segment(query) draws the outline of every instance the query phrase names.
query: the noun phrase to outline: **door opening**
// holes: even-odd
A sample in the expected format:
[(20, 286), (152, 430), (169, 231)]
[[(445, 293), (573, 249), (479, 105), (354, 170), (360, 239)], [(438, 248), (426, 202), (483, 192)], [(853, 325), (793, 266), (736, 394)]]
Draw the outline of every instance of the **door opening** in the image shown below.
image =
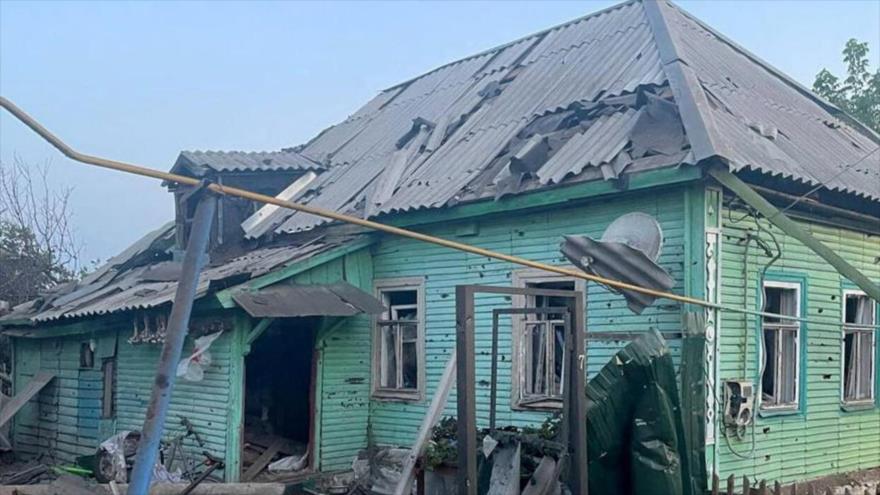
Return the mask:
[(277, 319), (252, 345), (250, 353), (245, 357), (245, 401), (241, 481), (280, 481), (297, 478), (309, 471), (313, 420), (314, 363), (314, 341), (320, 318), (315, 317)]

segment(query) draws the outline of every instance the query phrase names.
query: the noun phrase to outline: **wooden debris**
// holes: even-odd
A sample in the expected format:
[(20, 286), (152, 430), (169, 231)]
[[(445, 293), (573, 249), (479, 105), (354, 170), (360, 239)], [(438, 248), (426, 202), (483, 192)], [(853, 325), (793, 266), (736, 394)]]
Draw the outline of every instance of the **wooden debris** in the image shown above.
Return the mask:
[(557, 483), (554, 475), (556, 471), (556, 461), (552, 458), (548, 456), (544, 456), (535, 470), (525, 489), (522, 491), (522, 495), (545, 495), (551, 492), (551, 490)]
[(14, 396), (10, 401), (6, 403), (0, 412), (0, 426), (5, 425), (22, 407), (51, 381), (56, 375), (49, 372), (41, 371), (36, 374), (19, 393)]
[(244, 474), (241, 479), (246, 482), (251, 480), (266, 468), (266, 467), (279, 452), (285, 444), (286, 440), (282, 438), (277, 438), (272, 443), (248, 469)]

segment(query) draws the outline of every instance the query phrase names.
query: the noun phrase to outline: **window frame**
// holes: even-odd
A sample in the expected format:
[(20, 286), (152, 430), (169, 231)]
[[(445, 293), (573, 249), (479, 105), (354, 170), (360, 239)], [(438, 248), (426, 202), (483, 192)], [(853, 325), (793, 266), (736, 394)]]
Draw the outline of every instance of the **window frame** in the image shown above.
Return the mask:
[[(790, 403), (766, 405), (763, 401), (763, 378), (766, 364), (765, 355), (766, 351), (765, 340), (766, 324), (762, 315), (758, 317), (760, 359), (758, 365), (758, 380), (757, 395), (759, 399), (759, 411), (763, 413), (795, 413), (801, 411), (802, 403), (802, 360), (803, 354), (802, 343), (804, 328), (803, 321), (797, 320), (787, 326), (797, 326), (794, 342), (795, 346), (795, 352), (794, 401)], [(799, 281), (771, 280), (764, 280), (759, 289), (760, 306), (764, 310), (766, 288), (795, 289), (796, 310), (794, 318), (803, 318), (804, 310), (804, 283)], [(776, 332), (782, 331), (778, 327), (786, 326), (781, 323), (774, 324), (770, 322), (769, 326), (777, 327)], [(777, 373), (780, 368), (778, 363), (776, 367)]]
[[(878, 362), (877, 347), (878, 331), (876, 327), (878, 316), (878, 303), (872, 299), (863, 291), (856, 289), (843, 289), (841, 303), (841, 332), (840, 367), (841, 371), (840, 380), (840, 397), (841, 405), (845, 408), (855, 408), (875, 405), (877, 398), (877, 366)], [(857, 335), (861, 333), (871, 333), (872, 341), (870, 356), (871, 362), (870, 390), (871, 396), (867, 399), (847, 399), (845, 381), (846, 372), (845, 363), (845, 343), (847, 333), (855, 331)], [(846, 323), (846, 314), (847, 296), (866, 296), (872, 305), (872, 321), (869, 326)]]
[[(523, 339), (526, 325), (524, 320), (512, 315), (511, 322), (511, 405), (512, 409), (525, 411), (544, 410), (556, 411), (562, 408), (562, 398), (549, 397), (545, 400), (529, 399), (523, 395), (526, 378), (525, 371), (525, 355), (520, 356), (520, 350), (524, 344)], [(531, 284), (548, 283), (573, 282), (575, 291), (585, 294), (586, 284), (584, 280), (560, 275), (551, 275), (544, 271), (535, 269), (516, 270), (512, 274), (512, 286), (516, 288), (528, 288)], [(526, 308), (527, 296), (515, 294), (512, 298), (512, 308)], [(563, 268), (574, 269), (571, 265)]]
[[(381, 387), (382, 368), (381, 363), (381, 327), (382, 315), (373, 315), (371, 324), (372, 332), (372, 397), (379, 400), (409, 402), (420, 401), (424, 399), (426, 374), (425, 351), (425, 314), (426, 306), (424, 284), (424, 277), (409, 277), (405, 278), (397, 278), (381, 279), (374, 281), (374, 294), (384, 305), (384, 293), (391, 292), (412, 290), (416, 291), (417, 331), (416, 351), (417, 355), (417, 387), (413, 389), (404, 389)], [(389, 312), (392, 308), (386, 308)]]
[(118, 370), (116, 356), (103, 358), (101, 362), (102, 385), (101, 406), (101, 419), (115, 419), (117, 411), (116, 405), (117, 389), (117, 376)]

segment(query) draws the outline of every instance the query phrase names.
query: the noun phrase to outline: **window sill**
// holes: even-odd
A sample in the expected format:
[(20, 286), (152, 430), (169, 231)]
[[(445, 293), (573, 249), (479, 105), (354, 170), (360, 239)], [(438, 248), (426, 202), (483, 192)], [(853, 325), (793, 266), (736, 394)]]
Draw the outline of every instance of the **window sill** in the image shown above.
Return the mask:
[(876, 404), (873, 400), (871, 401), (849, 402), (841, 402), (841, 410), (845, 412), (855, 412), (870, 411), (876, 409)]
[(792, 406), (790, 407), (759, 408), (758, 413), (759, 417), (766, 418), (770, 418), (782, 416), (795, 416), (803, 414), (801, 410), (798, 406)]
[(421, 400), (422, 396), (420, 391), (410, 391), (406, 392), (386, 390), (381, 390), (372, 392), (372, 399), (387, 402), (417, 402)]

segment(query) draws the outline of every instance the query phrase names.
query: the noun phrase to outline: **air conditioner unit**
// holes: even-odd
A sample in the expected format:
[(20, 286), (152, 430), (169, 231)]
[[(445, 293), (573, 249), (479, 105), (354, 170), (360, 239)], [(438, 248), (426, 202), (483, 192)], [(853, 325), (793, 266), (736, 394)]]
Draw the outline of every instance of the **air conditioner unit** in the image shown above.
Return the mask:
[(725, 389), (724, 400), (724, 424), (731, 426), (742, 427), (752, 423), (754, 414), (754, 408), (755, 392), (753, 382), (748, 380), (728, 380), (724, 382)]

